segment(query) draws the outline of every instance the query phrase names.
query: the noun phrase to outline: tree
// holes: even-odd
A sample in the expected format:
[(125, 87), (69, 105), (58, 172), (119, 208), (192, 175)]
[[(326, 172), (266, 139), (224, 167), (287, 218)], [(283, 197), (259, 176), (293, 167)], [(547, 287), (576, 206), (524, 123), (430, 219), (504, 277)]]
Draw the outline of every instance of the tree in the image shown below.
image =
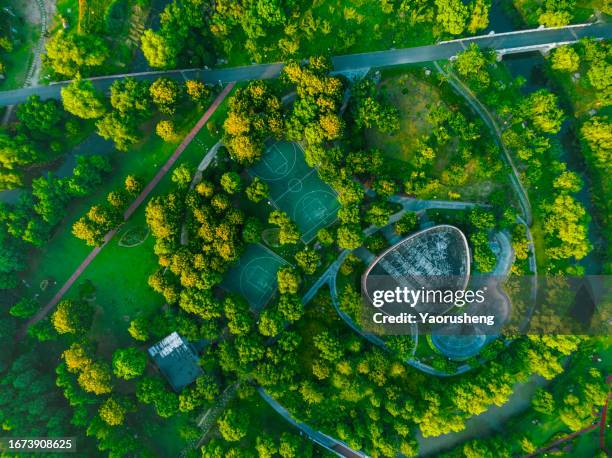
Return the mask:
[(34, 315), (38, 310), (40, 306), (38, 302), (34, 299), (22, 298), (14, 305), (9, 309), (9, 313), (13, 316), (19, 318), (28, 318)]
[(357, 248), (362, 245), (364, 239), (364, 235), (359, 225), (353, 224), (343, 224), (338, 228), (337, 235), (337, 243), (340, 248), (352, 250)]
[(360, 214), (360, 210), (358, 205), (352, 205), (348, 206), (342, 206), (338, 211), (337, 215), (339, 220), (343, 223), (350, 223), (359, 224), (361, 221)]
[(59, 334), (82, 334), (88, 331), (91, 326), (94, 312), (93, 307), (84, 301), (64, 300), (57, 305), (56, 309), (52, 315), (51, 320), (54, 327)]
[(163, 140), (167, 142), (173, 142), (178, 140), (178, 137), (173, 121), (169, 120), (162, 120), (157, 123), (156, 128), (156, 134)]
[(98, 134), (105, 139), (112, 140), (119, 151), (126, 151), (133, 145), (139, 141), (140, 135), (137, 126), (132, 117), (122, 116), (114, 111), (106, 115), (95, 123), (98, 130)]
[(394, 226), (394, 230), (397, 234), (401, 236), (405, 235), (414, 230), (417, 226), (417, 214), (414, 212), (408, 211), (403, 214), (401, 218), (396, 222)]
[(466, 26), (466, 21), (468, 17), (468, 8), (463, 4), (461, 0), (435, 0), (436, 10), (436, 22), (441, 26), (443, 31), (447, 32), (453, 35), (458, 35), (462, 33)]
[(486, 29), (489, 23), (489, 14), (490, 2), (485, 0), (476, 0), (470, 4), (470, 16), (469, 21), (467, 27), (468, 32), (473, 34), (480, 30)]
[(235, 335), (243, 335), (248, 333), (252, 327), (253, 321), (248, 303), (245, 300), (238, 296), (232, 295), (233, 296), (228, 296), (223, 300), (224, 313), (228, 321), (228, 328), (230, 332)]
[(330, 230), (326, 228), (321, 228), (317, 233), (317, 238), (320, 243), (325, 246), (329, 246), (333, 244), (334, 242), (334, 238), (333, 234)]
[(249, 217), (246, 221), (242, 229), (242, 238), (245, 243), (258, 243), (261, 239), (261, 233), (263, 229), (263, 225), (259, 219), (255, 217)]
[(545, 133), (556, 134), (560, 129), (564, 117), (563, 112), (558, 106), (557, 96), (543, 89), (535, 92), (526, 97), (522, 103), (520, 108), (524, 117), (530, 120), (537, 129)]
[(302, 316), (304, 312), (304, 306), (298, 296), (294, 294), (281, 294), (279, 300), (278, 306), (278, 310), (280, 313), (287, 321), (292, 322), (298, 321)]
[(571, 73), (577, 71), (579, 67), (580, 63), (580, 59), (577, 52), (570, 46), (563, 46), (555, 49), (551, 54), (551, 65), (553, 69), (565, 72)]
[(220, 183), (221, 187), (230, 195), (234, 194), (240, 191), (241, 183), (240, 176), (235, 172), (226, 172), (221, 176)]
[(146, 59), (150, 66), (156, 68), (172, 68), (176, 66), (178, 52), (176, 47), (172, 44), (170, 40), (161, 34), (157, 33), (150, 29), (146, 29), (141, 38), (141, 48)]
[(153, 101), (158, 107), (161, 112), (171, 115), (173, 114), (180, 97), (180, 87), (176, 82), (168, 78), (162, 77), (154, 81), (149, 88), (149, 92)]
[(472, 256), (474, 264), (479, 272), (483, 273), (492, 271), (496, 264), (496, 257), (490, 247), (487, 232), (483, 231), (479, 231), (470, 235), (469, 237), (472, 247)]
[(169, 418), (175, 415), (179, 412), (179, 399), (177, 395), (173, 392), (163, 391), (159, 399), (155, 401), (154, 405), (156, 413), (162, 418)]
[(371, 78), (366, 78), (355, 84), (353, 88), (352, 112), (355, 123), (358, 128), (376, 128), (382, 132), (387, 133), (393, 133), (399, 129), (399, 112), (396, 107), (387, 103), (380, 99), (379, 92), (375, 83)]
[(314, 274), (319, 264), (320, 260), (320, 255), (316, 251), (307, 248), (296, 253), (295, 258), (297, 264), (303, 271), (306, 275), (310, 275)]
[(558, 176), (554, 179), (553, 183), (553, 187), (561, 192), (575, 193), (582, 189), (582, 181), (579, 175), (574, 172), (569, 171), (565, 170)]
[(115, 350), (112, 360), (113, 374), (118, 377), (127, 380), (141, 376), (145, 371), (147, 359), (145, 353), (135, 348), (132, 347), (124, 349), (119, 349)]
[(60, 30), (49, 39), (46, 44), (46, 54), (44, 58), (50, 65), (56, 73), (69, 77), (73, 77), (80, 73), (84, 75), (103, 64), (110, 55), (109, 50), (104, 40), (94, 34), (85, 34), (73, 33)]
[(206, 86), (203, 82), (195, 80), (189, 80), (185, 82), (186, 93), (194, 103), (201, 104), (205, 103), (210, 97), (211, 93), (210, 89)]
[(61, 89), (61, 95), (64, 108), (69, 112), (83, 119), (94, 119), (102, 117), (106, 113), (106, 108), (104, 104), (103, 98), (95, 89), (92, 82), (78, 79)]
[(300, 281), (300, 277), (298, 273), (292, 267), (288, 266), (284, 266), (279, 269), (277, 273), (278, 286), (280, 294), (296, 294), (298, 291)]
[(149, 339), (148, 320), (144, 317), (138, 317), (131, 321), (129, 326), (128, 331), (132, 338), (136, 340), (144, 342)]
[(195, 383), (183, 390), (179, 395), (179, 409), (183, 412), (188, 412), (203, 404), (206, 401), (211, 402), (218, 396), (220, 389), (218, 381), (212, 376), (208, 374), (203, 374), (196, 379)]
[(388, 198), (394, 195), (399, 191), (399, 187), (396, 181), (385, 176), (381, 176), (374, 181), (373, 187), (374, 191), (382, 198)]
[(171, 176), (172, 181), (176, 184), (179, 189), (186, 189), (190, 184), (193, 175), (191, 167), (185, 163), (181, 163), (172, 173), (172, 178)]
[[(612, 66), (606, 61), (603, 59), (592, 63), (587, 73), (588, 80), (592, 87), (601, 91), (607, 91), (612, 84), (612, 78), (611, 74)], [(602, 96), (605, 100), (608, 96), (604, 93)]]
[(532, 405), (535, 410), (546, 415), (552, 415), (555, 411), (555, 404), (554, 399), (551, 393), (540, 387), (535, 393), (532, 399)]
[(112, 392), (111, 373), (109, 366), (102, 362), (94, 362), (83, 369), (78, 377), (78, 383), (85, 391), (95, 393), (93, 394), (100, 395)]
[(275, 443), (274, 438), (264, 433), (263, 435), (257, 436), (255, 448), (258, 454), (259, 458), (272, 458), (277, 453), (278, 449)]
[(280, 99), (274, 94), (266, 83), (262, 81), (253, 81), (247, 87), (238, 89), (229, 101), (229, 112), (224, 124), (225, 137), (224, 141), (228, 148), (232, 158), (241, 164), (249, 164), (259, 159), (263, 150), (264, 140), (269, 137), (279, 135), (283, 125)]
[(87, 213), (73, 224), (72, 231), (73, 235), (78, 238), (83, 240), (90, 246), (99, 246), (104, 242), (104, 238), (108, 232), (119, 225), (123, 220), (121, 210), (106, 204), (92, 206)]
[(487, 87), (490, 82), (489, 72), (487, 70), (487, 59), (478, 46), (474, 43), (471, 43), (467, 49), (459, 53), (453, 65), (461, 76), (468, 78), (483, 87)]
[(266, 308), (261, 314), (259, 318), (258, 327), (259, 331), (263, 336), (272, 337), (278, 335), (282, 331), (284, 322), (283, 317), (279, 312), (279, 311), (273, 308)]
[(71, 196), (84, 196), (92, 192), (94, 188), (102, 183), (102, 176), (106, 173), (110, 172), (112, 168), (110, 162), (107, 157), (98, 155), (86, 156), (80, 155), (76, 157), (77, 165), (73, 170), (72, 175), (66, 182), (66, 187)]
[(279, 241), (281, 245), (290, 244), (297, 244), (300, 238), (300, 234), (296, 224), (290, 220), (288, 216), (285, 212), (279, 210), (275, 210), (270, 213), (268, 222), (279, 227)]
[(163, 397), (165, 390), (162, 380), (148, 376), (145, 376), (138, 381), (136, 388), (136, 396), (139, 401), (145, 404), (148, 404), (156, 402)]
[(280, 439), (279, 452), (280, 456), (284, 458), (297, 458), (299, 457), (308, 458), (312, 456), (312, 445), (309, 441), (305, 441), (297, 435), (291, 433), (283, 432)]
[(339, 361), (343, 355), (342, 344), (338, 338), (330, 334), (330, 332), (325, 330), (313, 337), (313, 341), (315, 348), (319, 351), (320, 357), (328, 361), (333, 362)]
[(116, 426), (120, 425), (124, 423), (127, 410), (123, 402), (119, 401), (116, 396), (110, 396), (101, 404), (98, 411), (101, 419), (105, 421), (109, 426)]
[(133, 175), (127, 175), (124, 181), (124, 187), (127, 192), (133, 195), (138, 195), (141, 191), (143, 187), (142, 182), (138, 178)]
[(246, 187), (245, 192), (248, 199), (255, 203), (257, 203), (269, 197), (269, 188), (268, 184), (261, 180), (257, 175), (250, 184)]
[(388, 225), (389, 219), (393, 212), (391, 205), (385, 201), (377, 201), (372, 204), (365, 214), (365, 221), (368, 223), (378, 227), (382, 227)]
[(548, 27), (561, 27), (569, 24), (571, 20), (572, 16), (570, 12), (566, 11), (545, 11), (539, 16), (538, 20), (539, 24)]
[(585, 257), (591, 249), (587, 232), (587, 216), (584, 207), (571, 196), (566, 194), (560, 194), (551, 202), (544, 202), (541, 206), (545, 216), (544, 232), (546, 239), (546, 246), (545, 250), (549, 259), (564, 260), (572, 258), (579, 260)]
[(110, 101), (113, 108), (119, 112), (123, 116), (134, 116), (138, 119), (143, 119), (148, 117), (151, 113), (151, 103), (147, 81), (138, 81), (128, 77), (129, 78), (118, 79), (113, 82), (111, 89)]
[(26, 128), (30, 136), (43, 140), (45, 136), (54, 138), (61, 135), (60, 125), (63, 117), (62, 112), (56, 100), (41, 101), (40, 97), (36, 95), (28, 96), (27, 102), (19, 105), (18, 106), (16, 115), (20, 122), (22, 127)]
[(250, 422), (250, 417), (246, 411), (238, 412), (232, 408), (228, 408), (217, 422), (220, 433), (225, 440), (229, 442), (236, 442), (246, 436)]

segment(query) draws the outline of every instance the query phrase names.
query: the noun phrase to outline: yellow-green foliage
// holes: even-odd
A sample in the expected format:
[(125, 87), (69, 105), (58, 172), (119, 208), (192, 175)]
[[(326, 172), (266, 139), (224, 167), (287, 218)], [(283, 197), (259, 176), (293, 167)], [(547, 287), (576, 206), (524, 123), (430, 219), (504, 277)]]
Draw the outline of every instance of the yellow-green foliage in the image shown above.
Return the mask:
[(102, 32), (104, 25), (104, 18), (107, 10), (114, 0), (79, 0), (79, 15), (78, 28), (79, 32), (83, 33)]

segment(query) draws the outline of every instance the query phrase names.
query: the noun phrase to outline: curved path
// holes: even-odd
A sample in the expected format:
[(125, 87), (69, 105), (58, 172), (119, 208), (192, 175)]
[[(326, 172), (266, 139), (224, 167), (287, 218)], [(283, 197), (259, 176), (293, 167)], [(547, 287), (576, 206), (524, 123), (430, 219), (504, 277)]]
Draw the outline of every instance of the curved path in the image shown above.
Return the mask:
[(286, 420), (294, 426), (306, 434), (310, 439), (329, 451), (337, 455), (352, 458), (364, 458), (369, 457), (365, 453), (351, 449), (346, 443), (325, 434), (320, 431), (316, 430), (307, 424), (296, 419), (279, 403), (260, 386), (257, 389), (261, 397), (278, 413)]
[[(147, 184), (139, 195), (126, 210), (124, 214), (124, 221), (128, 220), (145, 199), (147, 199), (153, 190), (180, 157), (183, 152), (195, 137), (200, 130), (206, 123), (233, 88), (235, 83), (229, 83), (221, 92), (212, 103), (204, 114), (160, 169), (151, 181)], [(32, 317), (16, 335), (15, 340), (18, 341), (26, 334), (28, 327), (45, 318), (53, 309), (83, 272), (112, 238), (116, 235), (117, 229), (113, 229), (106, 234), (103, 244), (94, 248), (90, 253), (82, 262), (65, 283), (49, 302)]]
[(436, 61), (434, 65), (439, 72), (446, 77), (448, 82), (459, 94), (465, 98), (468, 103), (479, 115), (487, 125), (494, 136), (496, 141), (502, 152), (506, 163), (511, 167), (512, 173), (509, 174), (510, 181), (517, 195), (523, 214), (525, 220), (530, 227), (532, 223), (532, 212), (531, 207), (527, 193), (520, 180), (519, 173), (507, 148), (502, 140), (502, 133), (493, 116), (486, 107), (482, 104), (471, 90), (451, 71), (445, 71)]
[[(594, 24), (580, 24), (558, 28), (536, 29), (472, 37), (425, 46), (338, 56), (332, 57), (333, 70), (337, 73), (353, 72), (372, 67), (383, 67), (438, 60), (449, 59), (465, 49), (465, 42), (474, 43), (483, 48), (489, 48), (506, 52), (521, 50), (547, 49), (561, 44), (572, 43), (584, 37), (590, 37), (598, 39), (607, 39), (612, 37), (612, 24), (596, 23)], [(115, 80), (122, 79), (129, 76), (141, 80), (152, 80), (162, 76), (179, 80), (188, 79), (201, 79), (208, 83), (222, 83), (277, 78), (282, 70), (283, 62), (212, 70), (204, 69), (187, 69), (114, 75), (89, 78), (99, 90), (107, 91)], [(65, 81), (47, 86), (41, 86), (10, 91), (0, 92), (0, 106), (12, 105), (25, 101), (29, 95), (37, 94), (43, 99), (54, 98), (59, 99), (61, 88), (70, 82)]]

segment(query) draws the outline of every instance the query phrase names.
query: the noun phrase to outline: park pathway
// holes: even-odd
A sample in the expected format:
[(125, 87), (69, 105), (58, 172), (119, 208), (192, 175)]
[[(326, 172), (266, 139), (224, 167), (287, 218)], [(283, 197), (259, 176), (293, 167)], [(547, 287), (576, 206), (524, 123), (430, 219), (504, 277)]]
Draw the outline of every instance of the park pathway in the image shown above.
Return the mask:
[[(389, 67), (399, 65), (448, 59), (456, 55), (466, 48), (466, 44), (475, 43), (482, 48), (494, 49), (502, 54), (550, 49), (561, 44), (572, 43), (582, 38), (605, 39), (612, 37), (612, 24), (602, 23), (572, 24), (564, 27), (522, 30), (504, 33), (483, 35), (460, 39), (424, 46), (335, 56), (331, 58), (333, 67), (335, 73), (352, 74), (371, 67)], [(278, 78), (285, 63), (279, 63), (259, 64), (238, 67), (213, 69), (199, 68), (155, 71), (102, 76), (89, 78), (97, 89), (106, 92), (115, 80), (131, 77), (138, 80), (153, 80), (159, 77), (166, 77), (177, 80), (190, 79), (201, 79), (210, 84)], [(0, 92), (0, 107), (24, 102), (29, 95), (37, 94), (43, 99), (54, 98), (59, 100), (61, 88), (67, 85), (70, 81), (62, 81), (46, 86), (40, 86)]]
[[(236, 83), (229, 83), (216, 98), (204, 114), (157, 173), (152, 180), (148, 183), (140, 194), (127, 209), (124, 214), (124, 220), (127, 221), (141, 204), (147, 199), (153, 190), (173, 166), (187, 147), (210, 118), (233, 88)], [(16, 335), (16, 341), (19, 341), (24, 336), (27, 331), (28, 327), (45, 318), (53, 309), (83, 272), (112, 238), (116, 235), (117, 229), (112, 229), (104, 238), (104, 243), (94, 248), (73, 273), (66, 282), (47, 304), (32, 317)]]
[(480, 116), (489, 128), (502, 152), (502, 156), (511, 169), (509, 176), (510, 181), (519, 201), (523, 214), (523, 218), (526, 222), (528, 227), (532, 225), (532, 211), (528, 195), (520, 179), (520, 175), (515, 165), (511, 155), (502, 139), (502, 132), (495, 119), (491, 113), (469, 88), (451, 71), (445, 71), (436, 61), (434, 64), (439, 73), (444, 76), (457, 93), (464, 97), (473, 110)]

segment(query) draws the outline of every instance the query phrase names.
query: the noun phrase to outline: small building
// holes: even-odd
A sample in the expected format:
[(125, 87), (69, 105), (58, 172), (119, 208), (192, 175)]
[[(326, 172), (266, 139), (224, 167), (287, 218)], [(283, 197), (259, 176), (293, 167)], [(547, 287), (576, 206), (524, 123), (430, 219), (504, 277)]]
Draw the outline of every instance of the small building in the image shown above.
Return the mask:
[(178, 392), (196, 380), (203, 372), (198, 363), (199, 359), (193, 346), (176, 332), (173, 332), (162, 340), (148, 349), (150, 355), (161, 372), (165, 377), (175, 392)]

